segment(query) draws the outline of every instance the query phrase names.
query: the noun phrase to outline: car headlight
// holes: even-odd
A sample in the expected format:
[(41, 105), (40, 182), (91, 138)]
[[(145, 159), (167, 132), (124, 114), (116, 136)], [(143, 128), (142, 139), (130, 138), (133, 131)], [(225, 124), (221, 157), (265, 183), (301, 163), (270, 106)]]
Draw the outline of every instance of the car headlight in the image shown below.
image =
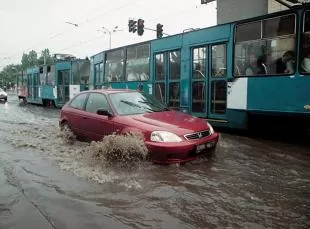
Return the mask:
[(158, 142), (180, 142), (183, 140), (180, 137), (173, 133), (166, 131), (153, 131), (151, 134), (151, 141)]
[(214, 130), (211, 124), (207, 122), (208, 127), (209, 125), (210, 134), (213, 134), (214, 132)]

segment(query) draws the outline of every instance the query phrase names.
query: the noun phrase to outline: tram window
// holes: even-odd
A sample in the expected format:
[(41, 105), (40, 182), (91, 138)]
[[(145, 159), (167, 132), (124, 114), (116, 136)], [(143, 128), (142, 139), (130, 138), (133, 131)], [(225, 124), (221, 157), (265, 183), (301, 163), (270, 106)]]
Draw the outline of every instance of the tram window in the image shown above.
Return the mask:
[(96, 79), (96, 84), (99, 84), (100, 80), (100, 66), (101, 65), (97, 64), (95, 66), (95, 79), (96, 77), (95, 81)]
[[(296, 51), (295, 48), (296, 44), (295, 29), (295, 15), (292, 14), (284, 16), (267, 19), (263, 21), (259, 21), (256, 23), (261, 23), (262, 29), (261, 39), (249, 41), (241, 41), (236, 40), (235, 48), (234, 71), (234, 76), (271, 75), (293, 74), (296, 68), (295, 63), (296, 56), (295, 55)], [(237, 35), (238, 31), (236, 31)]]
[(149, 46), (147, 43), (146, 45), (142, 45), (130, 47), (127, 48), (126, 72), (126, 77), (128, 81), (144, 81), (149, 79), (149, 74), (150, 76), (149, 69), (149, 65), (150, 61), (149, 54)]
[(205, 112), (205, 82), (193, 82), (192, 85), (192, 112), (202, 113)]
[(64, 86), (64, 90), (65, 94), (64, 95), (65, 97), (65, 101), (69, 101), (70, 100), (69, 87), (70, 86)]
[(302, 73), (310, 73), (310, 11), (306, 11), (305, 13), (304, 22), (304, 31), (302, 44), (301, 53), (301, 61), (300, 68)]
[(47, 84), (50, 85), (54, 85), (55, 83), (55, 74), (54, 76), (55, 69), (55, 65), (52, 65), (50, 68), (50, 70), (47, 74)]
[(99, 83), (103, 83), (104, 79), (103, 73), (104, 73), (103, 65), (104, 67), (103, 63), (100, 63), (99, 66)]
[(300, 68), (301, 66), (301, 72), (304, 73), (310, 73), (310, 33), (305, 33), (303, 36), (303, 42), (301, 54), (301, 63)]
[(63, 72), (62, 71), (58, 71), (58, 84), (63, 84)]
[(169, 101), (168, 105), (170, 108), (179, 109), (180, 105), (180, 87), (179, 83), (173, 82), (175, 83), (169, 83)]
[(30, 87), (31, 85), (32, 87), (32, 74), (27, 74), (27, 81)]
[(236, 42), (248, 41), (253, 40), (261, 39), (261, 22), (259, 21), (255, 22), (254, 22), (238, 25), (236, 28)]
[(40, 67), (39, 70), (39, 84), (44, 85), (45, 83), (45, 78), (46, 80), (43, 67)]
[(39, 79), (39, 83), (40, 85), (44, 85), (46, 80), (46, 72), (45, 71), (41, 73), (40, 72)]
[(213, 45), (212, 48), (212, 77), (218, 77), (225, 76), (226, 74), (226, 46), (225, 44), (221, 44), (219, 45)]
[(95, 93), (91, 93), (87, 101), (86, 107), (86, 111), (93, 113), (97, 113), (97, 110), (100, 108), (104, 109), (108, 109), (108, 103), (106, 98), (103, 94)]
[(117, 50), (109, 52), (106, 54), (105, 71), (105, 80), (109, 82), (122, 81), (124, 80), (124, 50), (122, 49), (118, 50)]
[(158, 54), (154, 57), (156, 58), (155, 63), (155, 69), (156, 67), (155, 76), (155, 80), (164, 80), (165, 69), (164, 66), (164, 54)]
[(90, 63), (87, 61), (80, 61), (78, 67), (79, 65), (79, 80), (81, 80), (77, 83), (79, 84), (88, 84), (90, 75)]
[(69, 85), (69, 80), (70, 82), (69, 75), (69, 70), (64, 70), (63, 73), (64, 84), (67, 85)]
[(78, 66), (78, 62), (73, 62), (72, 65), (72, 76), (73, 84), (79, 84), (79, 77)]
[(310, 32), (310, 11), (306, 11), (305, 13), (304, 22), (304, 32)]
[(71, 107), (82, 110), (84, 109), (84, 106), (87, 95), (86, 93), (82, 94), (81, 94), (74, 98), (72, 100), (70, 104)]
[(156, 83), (155, 86), (155, 96), (156, 100), (165, 104), (165, 84), (163, 83)]
[(206, 77), (206, 69), (205, 67), (207, 51), (206, 47), (201, 47), (199, 48), (194, 48), (193, 51), (193, 61), (192, 65), (193, 67), (192, 71), (192, 75), (194, 79), (202, 79)]
[(212, 81), (211, 86), (211, 112), (214, 113), (218, 114), (222, 114), (226, 113), (226, 101), (227, 93), (226, 95), (227, 82), (224, 80), (215, 80), (217, 81)]
[(169, 59), (170, 79), (180, 79), (181, 64), (181, 60), (180, 51), (172, 51), (174, 52), (169, 52)]
[(263, 38), (269, 38), (281, 36), (294, 34), (295, 32), (295, 15), (293, 14), (289, 15), (287, 15), (279, 17), (263, 20)]
[(39, 73), (34, 73), (33, 76), (33, 82), (34, 86), (35, 86), (39, 84)]

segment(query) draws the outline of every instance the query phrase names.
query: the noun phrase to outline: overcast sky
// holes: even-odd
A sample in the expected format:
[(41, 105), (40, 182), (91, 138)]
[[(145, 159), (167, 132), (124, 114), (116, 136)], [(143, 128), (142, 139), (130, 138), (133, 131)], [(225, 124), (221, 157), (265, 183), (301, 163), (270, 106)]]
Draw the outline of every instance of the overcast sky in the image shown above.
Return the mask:
[[(111, 30), (116, 26), (123, 30), (112, 34), (112, 48), (156, 38), (156, 32), (145, 30), (143, 37), (128, 32), (128, 19), (132, 18), (136, 19), (141, 18), (145, 21), (145, 27), (155, 29), (157, 23), (164, 24), (163, 29), (165, 33), (171, 34), (181, 33), (184, 29), (208, 27), (216, 24), (216, 1), (205, 5), (200, 4), (201, 0), (114, 0), (0, 0), (0, 26), (1, 30), (0, 41), (0, 70), (7, 64), (20, 62), (23, 52), (27, 53), (32, 49), (40, 53), (42, 49), (49, 48), (52, 53), (69, 53), (82, 58), (92, 55), (109, 48), (109, 35), (103, 33), (103, 26)], [(78, 28), (65, 22), (79, 24)]]

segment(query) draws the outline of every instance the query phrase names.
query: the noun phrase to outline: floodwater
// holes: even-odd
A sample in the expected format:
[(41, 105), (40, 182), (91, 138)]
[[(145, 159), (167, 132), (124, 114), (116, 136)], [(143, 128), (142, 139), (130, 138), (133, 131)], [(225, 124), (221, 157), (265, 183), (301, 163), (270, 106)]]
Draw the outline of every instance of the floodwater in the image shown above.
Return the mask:
[(143, 161), (133, 168), (115, 169), (88, 163), (83, 153), (89, 144), (77, 141), (70, 145), (64, 141), (58, 131), (58, 116), (59, 110), (30, 105), (19, 105), (16, 96), (10, 94), (8, 103), (0, 103), (0, 229), (17, 228), (72, 228), (76, 229), (97, 228), (167, 228), (171, 229), (194, 228), (310, 228), (310, 150), (308, 146), (222, 134), (215, 157), (181, 165), (162, 166)]

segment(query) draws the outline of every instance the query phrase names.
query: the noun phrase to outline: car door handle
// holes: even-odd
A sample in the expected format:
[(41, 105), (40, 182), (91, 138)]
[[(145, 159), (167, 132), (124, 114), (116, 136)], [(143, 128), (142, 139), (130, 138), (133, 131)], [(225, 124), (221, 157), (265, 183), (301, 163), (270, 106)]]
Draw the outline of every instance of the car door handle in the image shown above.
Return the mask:
[(81, 117), (84, 119), (89, 119), (86, 117)]

